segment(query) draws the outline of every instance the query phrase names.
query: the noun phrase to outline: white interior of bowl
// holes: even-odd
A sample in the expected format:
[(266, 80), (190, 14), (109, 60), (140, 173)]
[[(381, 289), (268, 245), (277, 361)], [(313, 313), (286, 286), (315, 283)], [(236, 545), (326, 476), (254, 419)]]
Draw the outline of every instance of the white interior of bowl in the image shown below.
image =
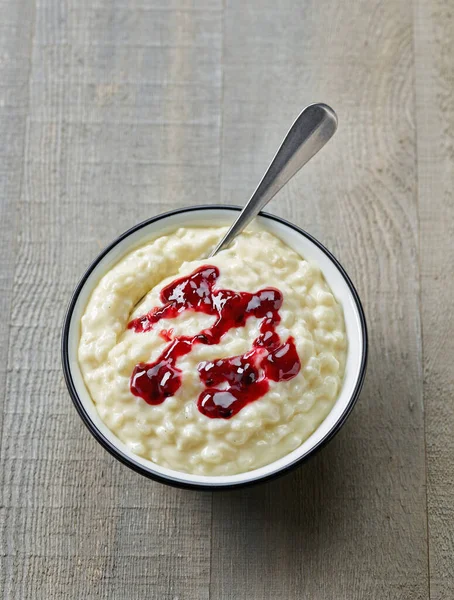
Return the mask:
[(188, 484), (211, 486), (228, 486), (252, 481), (269, 476), (291, 465), (306, 455), (330, 433), (348, 410), (361, 370), (364, 342), (359, 311), (350, 288), (343, 275), (329, 257), (309, 239), (287, 225), (264, 216), (259, 217), (259, 224), (282, 240), (308, 261), (314, 261), (318, 264), (337, 299), (343, 307), (349, 346), (344, 380), (341, 392), (332, 410), (315, 432), (296, 450), (269, 465), (248, 472), (230, 476), (203, 476), (187, 474), (162, 467), (131, 452), (107, 427), (100, 418), (84, 382), (77, 359), (80, 330), (79, 324), (88, 299), (99, 280), (108, 270), (133, 248), (159, 235), (170, 232), (180, 226), (219, 226), (231, 223), (237, 214), (231, 210), (220, 208), (208, 208), (203, 210), (194, 210), (170, 215), (147, 225), (127, 236), (106, 254), (89, 275), (77, 299), (72, 315), (68, 339), (68, 354), (70, 371), (76, 391), (90, 420), (103, 436), (131, 462), (150, 472), (172, 481)]

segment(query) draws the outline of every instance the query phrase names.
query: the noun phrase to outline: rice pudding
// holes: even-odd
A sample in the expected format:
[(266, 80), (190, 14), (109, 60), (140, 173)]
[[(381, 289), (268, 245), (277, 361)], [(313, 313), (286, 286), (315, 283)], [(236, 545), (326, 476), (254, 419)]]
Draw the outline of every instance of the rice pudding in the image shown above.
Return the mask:
[(201, 475), (232, 475), (252, 470), (270, 463), (294, 450), (315, 431), (334, 405), (342, 384), (347, 348), (343, 312), (317, 266), (306, 261), (273, 235), (257, 228), (250, 228), (238, 236), (230, 248), (209, 259), (205, 258), (225, 232), (226, 228), (193, 228), (180, 228), (129, 253), (101, 279), (90, 298), (82, 319), (78, 358), (83, 377), (101, 418), (113, 433), (135, 453), (162, 466), (187, 473)]

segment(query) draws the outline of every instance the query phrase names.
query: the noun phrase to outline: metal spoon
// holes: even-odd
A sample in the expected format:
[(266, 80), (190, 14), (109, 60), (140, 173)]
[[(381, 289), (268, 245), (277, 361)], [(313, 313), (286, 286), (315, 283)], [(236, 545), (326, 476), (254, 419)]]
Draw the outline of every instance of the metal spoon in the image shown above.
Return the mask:
[(233, 240), (257, 215), (276, 194), (330, 139), (337, 129), (337, 116), (333, 109), (326, 104), (318, 103), (307, 106), (298, 117), (290, 129), (265, 174), (250, 199), (224, 237), (215, 248), (209, 257), (211, 257), (230, 245)]

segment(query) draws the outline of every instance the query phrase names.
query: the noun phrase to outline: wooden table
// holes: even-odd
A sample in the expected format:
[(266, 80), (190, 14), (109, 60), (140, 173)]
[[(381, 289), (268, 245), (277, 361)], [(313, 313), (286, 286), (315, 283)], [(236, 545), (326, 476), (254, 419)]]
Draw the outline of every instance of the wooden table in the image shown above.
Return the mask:
[[(454, 599), (454, 434), (453, 380), (454, 168), (454, 7), (451, 0), (279, 0), (0, 0), (0, 197), (1, 201), (0, 360), (1, 419), (0, 596), (5, 599), (214, 600)], [(113, 238), (136, 222), (168, 209), (201, 203), (244, 203), (297, 113), (311, 101), (327, 101), (339, 113), (340, 127), (332, 143), (270, 204), (270, 210), (290, 219), (316, 236), (340, 258), (356, 284), (368, 315), (370, 354), (367, 382), (358, 405), (342, 431), (324, 451), (298, 471), (275, 482), (242, 491), (214, 494), (175, 490), (143, 479), (113, 460), (86, 431), (71, 403), (60, 370), (60, 327), (71, 292), (90, 260)]]

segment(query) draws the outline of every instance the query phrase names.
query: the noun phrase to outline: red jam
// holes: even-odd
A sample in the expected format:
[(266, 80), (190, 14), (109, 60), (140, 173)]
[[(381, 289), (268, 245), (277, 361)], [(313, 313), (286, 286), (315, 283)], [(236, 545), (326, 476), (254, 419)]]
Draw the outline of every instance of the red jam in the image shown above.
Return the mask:
[(232, 328), (243, 327), (250, 316), (261, 319), (260, 334), (254, 342), (252, 349), (243, 355), (200, 363), (198, 367), (199, 376), (206, 388), (200, 395), (197, 402), (200, 412), (211, 418), (229, 418), (240, 411), (245, 405), (262, 397), (269, 390), (269, 381), (286, 381), (296, 376), (301, 367), (293, 337), (282, 343), (275, 327), (280, 321), (279, 311), (283, 301), (282, 293), (274, 288), (265, 288), (253, 294), (215, 288), (220, 271), (214, 266), (203, 266), (188, 276), (175, 280), (161, 291), (160, 297), (163, 305), (130, 322), (127, 327), (138, 333), (150, 331), (162, 318), (175, 318), (184, 311), (189, 310), (217, 317), (213, 326), (193, 336), (179, 336), (172, 338), (173, 330), (161, 330), (159, 335), (169, 343), (154, 363), (140, 363), (135, 367), (130, 380), (130, 389), (133, 394), (142, 398), (149, 404), (156, 405), (162, 403), (166, 398), (174, 395), (181, 385), (181, 371), (176, 365), (178, 358), (188, 354), (196, 344), (214, 345), (219, 343), (223, 335)]

